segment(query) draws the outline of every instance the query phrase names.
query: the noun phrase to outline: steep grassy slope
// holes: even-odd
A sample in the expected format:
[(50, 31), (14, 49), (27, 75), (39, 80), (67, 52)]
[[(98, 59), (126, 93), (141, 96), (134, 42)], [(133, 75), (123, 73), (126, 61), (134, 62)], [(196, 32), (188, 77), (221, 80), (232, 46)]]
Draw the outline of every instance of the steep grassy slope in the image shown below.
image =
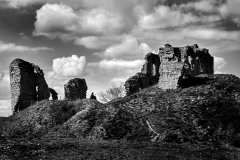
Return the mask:
[(203, 75), (183, 81), (180, 89), (163, 91), (155, 86), (150, 87), (139, 92), (133, 95), (115, 100), (104, 105), (94, 100), (81, 100), (76, 102), (64, 101), (48, 101), (42, 102), (23, 111), (9, 118), (9, 121), (4, 125), (3, 134), (9, 137), (39, 137), (51, 139), (61, 137), (67, 138), (68, 137), (91, 139), (118, 140), (123, 139), (133, 141), (137, 140), (170, 142), (183, 143), (219, 143), (230, 144), (239, 147), (240, 145), (240, 87), (240, 79), (232, 75)]

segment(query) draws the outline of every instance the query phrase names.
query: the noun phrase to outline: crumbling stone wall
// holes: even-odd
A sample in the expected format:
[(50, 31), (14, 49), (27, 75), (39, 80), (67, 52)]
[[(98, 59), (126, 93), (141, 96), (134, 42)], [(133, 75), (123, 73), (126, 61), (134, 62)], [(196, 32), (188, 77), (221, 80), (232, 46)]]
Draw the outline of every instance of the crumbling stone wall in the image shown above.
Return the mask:
[[(10, 70), (10, 76), (11, 96), (11, 103), (14, 114), (15, 113), (24, 109), (33, 104), (37, 101), (49, 98), (50, 94), (47, 83), (45, 81), (43, 72), (38, 66), (20, 59), (14, 59), (11, 63), (9, 68)], [(36, 90), (37, 85), (38, 86), (38, 90)]]
[(128, 79), (124, 84), (126, 92), (126, 95), (129, 95), (138, 92), (139, 90), (158, 83), (159, 76), (159, 72), (160, 60), (159, 55), (152, 53), (148, 53), (145, 57), (145, 64), (144, 64), (142, 69), (141, 72), (138, 73)]
[(49, 88), (51, 96), (52, 96), (52, 100), (58, 100), (58, 94), (54, 89), (50, 88)]
[(145, 58), (145, 63), (142, 68), (141, 73), (137, 73), (137, 74), (129, 78), (125, 83), (126, 95), (129, 95), (139, 91), (139, 90), (158, 83), (159, 87), (163, 89), (174, 89), (181, 85), (182, 80), (189, 77), (194, 76), (201, 74), (213, 74), (214, 72), (213, 66), (214, 61), (213, 57), (209, 54), (208, 50), (204, 48), (200, 49), (197, 44), (191, 46), (179, 47), (172, 47), (169, 43), (163, 46), (165, 47), (160, 48), (158, 54), (148, 53)]
[(201, 74), (213, 74), (213, 65), (214, 61), (212, 56), (209, 53), (207, 49), (200, 49), (196, 44), (191, 46), (179, 47), (172, 47), (171, 45), (167, 44), (164, 47), (160, 48), (158, 53), (160, 58), (160, 62), (161, 62), (159, 73), (160, 73), (159, 82), (159, 88), (166, 89), (174, 89), (181, 85), (182, 80), (189, 77), (195, 76)]
[(159, 72), (160, 60), (159, 55), (157, 55), (153, 53), (148, 53), (145, 57), (145, 63), (142, 68), (141, 73), (146, 75), (146, 78), (147, 76), (149, 80), (149, 84), (150, 86), (158, 83), (159, 77)]
[(76, 78), (74, 79), (70, 79), (68, 83), (64, 85), (65, 97), (65, 99), (70, 100), (84, 99), (86, 98), (87, 86), (85, 79)]

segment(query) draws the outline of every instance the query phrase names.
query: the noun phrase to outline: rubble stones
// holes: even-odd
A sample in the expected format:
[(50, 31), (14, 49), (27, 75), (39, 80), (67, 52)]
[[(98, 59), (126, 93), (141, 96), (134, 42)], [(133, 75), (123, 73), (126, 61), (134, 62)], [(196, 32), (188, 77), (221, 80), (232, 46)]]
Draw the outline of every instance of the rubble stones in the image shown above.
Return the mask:
[(68, 83), (64, 85), (65, 95), (65, 99), (70, 100), (85, 99), (86, 97), (86, 93), (88, 88), (86, 83), (85, 79), (76, 78), (74, 79), (70, 79)]
[[(14, 59), (10, 65), (9, 70), (10, 68), (10, 75), (11, 95), (11, 101), (13, 112), (15, 113), (24, 109), (33, 104), (37, 101), (49, 98), (50, 94), (47, 83), (45, 81), (43, 72), (38, 66), (20, 59)], [(38, 90), (36, 90), (36, 87), (38, 87)]]

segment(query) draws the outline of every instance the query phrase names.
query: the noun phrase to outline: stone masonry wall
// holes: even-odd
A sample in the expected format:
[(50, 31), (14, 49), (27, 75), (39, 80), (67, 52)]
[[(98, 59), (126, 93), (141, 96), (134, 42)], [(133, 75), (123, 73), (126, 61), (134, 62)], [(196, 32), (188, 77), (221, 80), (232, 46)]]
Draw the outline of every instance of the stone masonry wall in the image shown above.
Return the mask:
[(159, 72), (160, 60), (159, 56), (153, 53), (148, 53), (145, 57), (145, 64), (144, 64), (142, 69), (141, 72), (138, 73), (128, 79), (124, 84), (126, 92), (126, 95), (129, 95), (139, 91), (139, 90), (158, 83), (159, 76)]
[(158, 53), (160, 58), (161, 63), (159, 73), (160, 73), (159, 82), (159, 88), (166, 89), (174, 89), (181, 85), (181, 81), (186, 78), (188, 77), (195, 76), (201, 74), (213, 74), (213, 65), (214, 61), (212, 56), (209, 54), (207, 49), (200, 49), (196, 44), (191, 46), (181, 47), (172, 47), (171, 45), (167, 44), (164, 47), (160, 48)]
[(128, 79), (125, 83), (126, 95), (129, 95), (139, 91), (139, 90), (158, 83), (159, 88), (166, 89), (174, 89), (181, 85), (182, 80), (188, 77), (195, 76), (201, 74), (213, 74), (214, 72), (213, 65), (214, 67), (214, 59), (205, 48), (201, 49), (195, 44), (191, 46), (179, 47), (173, 47), (167, 43), (164, 47), (160, 48), (158, 54), (148, 53), (145, 58), (145, 63), (142, 68), (141, 73), (138, 73)]
[(18, 111), (22, 110), (26, 108), (36, 101), (37, 101), (37, 97), (35, 80), (34, 67), (28, 62), (24, 61), (20, 59), (14, 59), (10, 65), (10, 75), (11, 95), (11, 100), (12, 108), (14, 113)]
[(85, 79), (76, 78), (74, 79), (70, 79), (68, 83), (64, 85), (65, 97), (65, 99), (70, 100), (84, 99), (86, 98), (87, 86)]
[[(45, 80), (43, 71), (36, 65), (33, 64), (25, 61), (21, 59), (14, 59), (11, 63), (9, 67), (10, 71), (10, 75), (11, 97), (11, 101), (13, 112), (15, 113), (24, 109), (38, 101), (45, 99), (48, 99), (50, 95), (50, 92), (47, 84)], [(36, 90), (36, 87), (38, 87), (38, 90)]]

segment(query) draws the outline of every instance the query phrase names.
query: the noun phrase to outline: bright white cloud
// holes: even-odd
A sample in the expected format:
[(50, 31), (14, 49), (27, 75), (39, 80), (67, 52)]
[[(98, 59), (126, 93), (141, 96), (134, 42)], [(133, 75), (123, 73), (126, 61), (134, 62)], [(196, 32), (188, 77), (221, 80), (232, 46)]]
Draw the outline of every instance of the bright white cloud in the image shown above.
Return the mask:
[(9, 72), (7, 71), (3, 71), (4, 75), (4, 76), (0, 82), (0, 100), (3, 100), (10, 99), (10, 79)]
[(38, 10), (36, 18), (34, 35), (43, 35), (52, 38), (59, 37), (65, 40), (73, 39), (77, 37), (89, 36), (104, 35), (121, 34), (127, 30), (129, 30), (126, 21), (121, 17), (110, 12), (106, 10), (97, 8), (90, 10), (86, 10), (74, 11), (70, 6), (63, 4), (46, 4)]
[(9, 100), (0, 100), (0, 117), (6, 117), (11, 115), (12, 113), (11, 105), (11, 101)]
[(144, 58), (144, 55), (154, 50), (150, 47), (150, 46), (145, 43), (139, 43), (136, 38), (135, 38), (131, 36), (125, 36), (125, 37), (121, 43), (109, 47), (104, 51), (101, 53), (94, 53), (97, 55), (106, 58), (118, 58), (129, 59)]
[(113, 59), (111, 60), (101, 60), (99, 63), (99, 68), (111, 70), (116, 70), (133, 69), (140, 69), (144, 63), (144, 60), (136, 60), (130, 61), (117, 59)]
[(72, 55), (71, 57), (67, 57), (57, 58), (53, 60), (53, 64), (52, 68), (55, 75), (56, 74), (57, 76), (70, 77), (78, 77), (85, 76), (86, 74), (86, 66), (87, 62), (85, 56), (82, 56), (78, 57), (77, 55)]
[(9, 53), (9, 52), (13, 53), (17, 52), (18, 53), (29, 53), (32, 54), (30, 53), (34, 54), (42, 51), (53, 51), (53, 49), (52, 48), (44, 47), (29, 47), (25, 46), (17, 45), (13, 43), (5, 43), (1, 41), (0, 42), (0, 53), (4, 53), (5, 52)]
[(223, 58), (219, 57), (214, 57), (214, 68), (215, 72), (221, 72), (219, 70), (223, 69), (227, 63)]

